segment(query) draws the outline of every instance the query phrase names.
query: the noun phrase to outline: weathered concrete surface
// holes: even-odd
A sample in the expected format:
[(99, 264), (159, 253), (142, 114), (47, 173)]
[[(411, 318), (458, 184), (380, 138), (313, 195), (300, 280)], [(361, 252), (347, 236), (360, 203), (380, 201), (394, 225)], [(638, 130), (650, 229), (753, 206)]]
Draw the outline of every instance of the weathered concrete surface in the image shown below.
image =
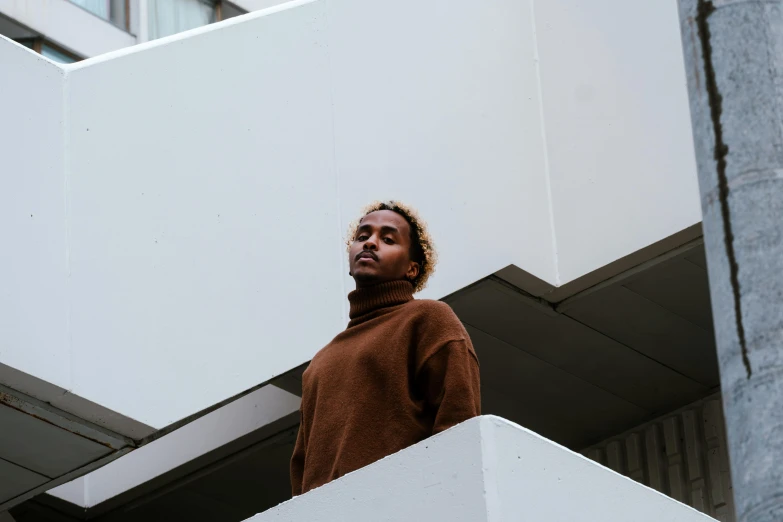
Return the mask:
[(780, 236), (783, 229), (783, 3), (779, 0), (680, 0), (680, 15), (696, 151), (710, 283), (738, 520), (752, 522), (783, 521), (783, 326), (783, 243)]

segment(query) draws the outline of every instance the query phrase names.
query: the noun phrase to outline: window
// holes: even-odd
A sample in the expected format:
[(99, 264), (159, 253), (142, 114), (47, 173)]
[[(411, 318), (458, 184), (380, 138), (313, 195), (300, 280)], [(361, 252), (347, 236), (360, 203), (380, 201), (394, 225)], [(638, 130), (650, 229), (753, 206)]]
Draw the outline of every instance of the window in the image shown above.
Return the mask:
[(149, 40), (167, 36), (215, 22), (221, 20), (221, 2), (213, 0), (148, 0), (148, 20)]
[(122, 29), (128, 31), (129, 29), (129, 18), (130, 0), (70, 0), (70, 2), (79, 6), (97, 16), (112, 23)]
[(53, 61), (66, 64), (67, 63), (73, 63), (80, 60), (73, 55), (46, 42), (42, 42), (41, 48), (39, 52), (43, 56)]
[(35, 38), (30, 38), (18, 39), (17, 42), (29, 48), (47, 58), (58, 63), (73, 63), (82, 60), (78, 56), (63, 49), (58, 46), (39, 37)]

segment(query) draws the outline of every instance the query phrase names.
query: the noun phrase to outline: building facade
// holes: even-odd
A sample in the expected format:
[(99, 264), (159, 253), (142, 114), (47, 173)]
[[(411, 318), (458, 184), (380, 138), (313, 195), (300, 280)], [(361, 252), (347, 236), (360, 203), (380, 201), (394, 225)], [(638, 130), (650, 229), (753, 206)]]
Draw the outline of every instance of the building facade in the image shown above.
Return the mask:
[(266, 7), (272, 2), (231, 2), (219, 0), (4, 0), (0, 4), (0, 34), (18, 42), (59, 63), (71, 63), (111, 51), (160, 38), (243, 14), (250, 10)]
[[(6, 291), (0, 295), (0, 419), (9, 429), (0, 434), (0, 509), (15, 520), (243, 520), (289, 499), (288, 463), (297, 428), (301, 372), (317, 350), (345, 327), (350, 279), (346, 274), (342, 236), (359, 208), (372, 199), (398, 198), (419, 207), (437, 240), (442, 265), (421, 297), (449, 302), (470, 333), (481, 362), (483, 408), (720, 520), (733, 520), (694, 155), (676, 2), (599, 0), (588, 5), (569, 0), (466, 2), (314, 0), (203, 3), (199, 0), (102, 2), (0, 0), (3, 28), (15, 23), (31, 35), (0, 31), (0, 103), (11, 126), (0, 129), (4, 173), (0, 178), (0, 238), (11, 254), (0, 259)], [(84, 60), (60, 64), (45, 45)], [(66, 11), (93, 26), (57, 25)], [(215, 23), (233, 8), (256, 12)], [(284, 254), (302, 245), (320, 258)]]

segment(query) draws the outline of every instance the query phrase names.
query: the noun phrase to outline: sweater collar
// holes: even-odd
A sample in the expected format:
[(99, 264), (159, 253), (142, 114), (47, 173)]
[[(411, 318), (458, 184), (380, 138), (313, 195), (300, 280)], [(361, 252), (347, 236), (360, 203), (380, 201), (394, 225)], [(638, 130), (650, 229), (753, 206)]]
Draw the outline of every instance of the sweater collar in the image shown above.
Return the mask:
[(350, 303), (349, 317), (352, 323), (358, 318), (380, 309), (402, 304), (406, 303), (413, 300), (413, 285), (408, 281), (402, 280), (383, 283), (368, 287), (357, 289), (348, 294), (348, 299)]

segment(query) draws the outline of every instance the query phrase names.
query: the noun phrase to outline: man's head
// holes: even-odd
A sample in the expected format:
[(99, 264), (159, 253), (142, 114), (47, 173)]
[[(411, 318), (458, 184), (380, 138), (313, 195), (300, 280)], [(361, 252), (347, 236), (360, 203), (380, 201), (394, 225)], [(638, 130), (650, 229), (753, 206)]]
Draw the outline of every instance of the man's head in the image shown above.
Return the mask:
[(365, 208), (361, 218), (349, 227), (347, 239), (350, 273), (356, 282), (357, 288), (398, 280), (409, 280), (414, 286), (415, 293), (423, 289), (435, 266), (436, 260), (436, 253), (424, 222), (420, 220), (415, 210), (399, 202), (390, 201), (374, 203)]

